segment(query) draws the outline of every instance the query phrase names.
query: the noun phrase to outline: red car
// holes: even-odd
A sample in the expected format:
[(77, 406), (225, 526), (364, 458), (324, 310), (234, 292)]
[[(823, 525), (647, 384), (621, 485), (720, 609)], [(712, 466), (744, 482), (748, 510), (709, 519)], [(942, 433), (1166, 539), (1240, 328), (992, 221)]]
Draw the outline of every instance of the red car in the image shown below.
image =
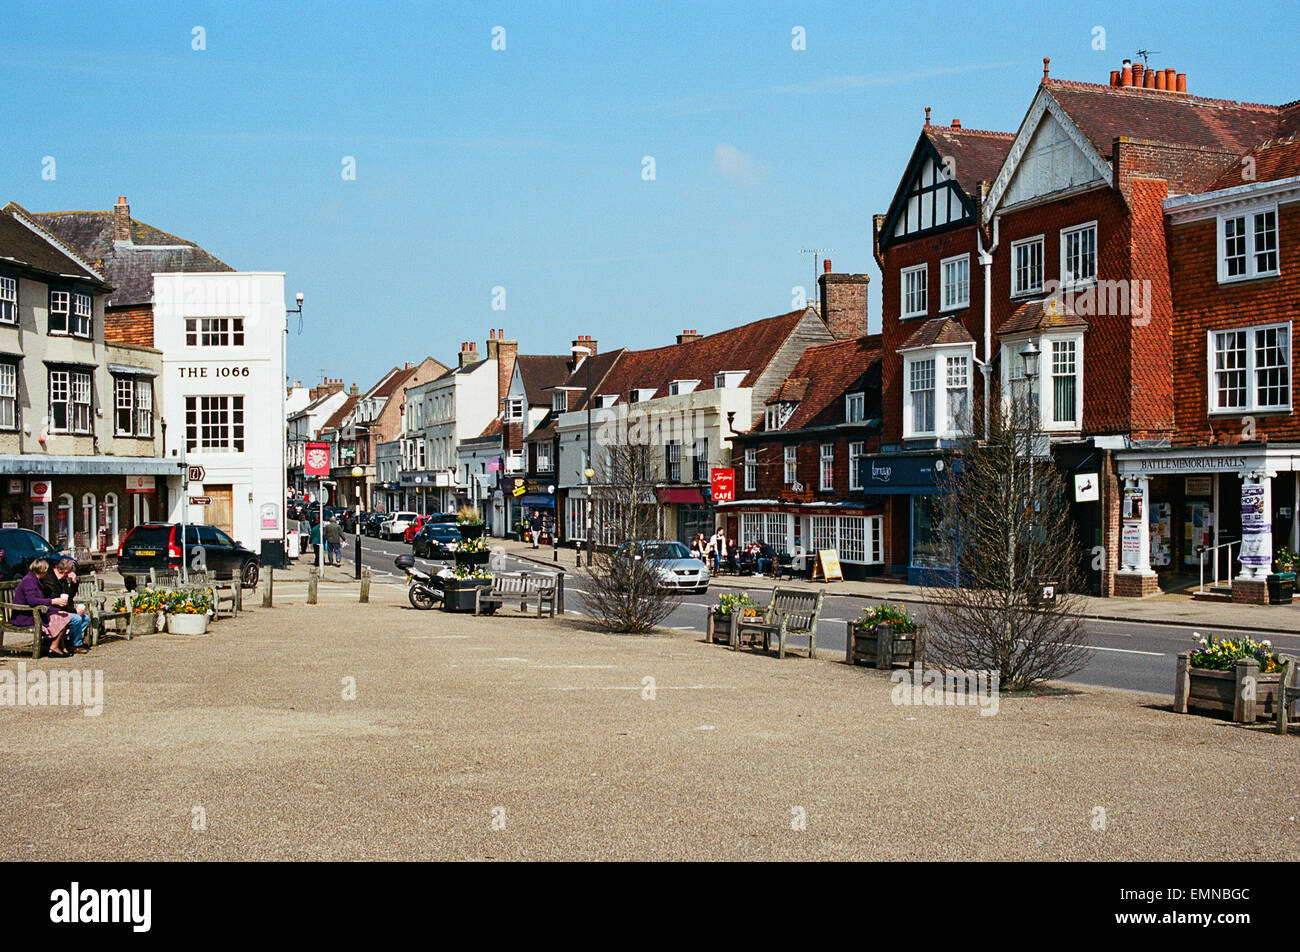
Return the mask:
[(427, 515), (419, 515), (413, 523), (406, 528), (404, 534), (404, 539), (407, 544), (411, 544), (422, 526), (428, 522), (431, 517)]

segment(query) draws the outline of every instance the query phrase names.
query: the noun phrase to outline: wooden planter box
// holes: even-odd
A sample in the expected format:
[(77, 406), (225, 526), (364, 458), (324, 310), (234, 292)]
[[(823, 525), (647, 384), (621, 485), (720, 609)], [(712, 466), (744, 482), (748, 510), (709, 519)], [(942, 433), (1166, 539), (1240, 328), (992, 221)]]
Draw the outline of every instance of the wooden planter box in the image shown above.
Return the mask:
[(1190, 663), (1191, 652), (1185, 651), (1177, 656), (1174, 695), (1174, 709), (1178, 714), (1191, 712), (1225, 714), (1238, 723), (1254, 723), (1258, 717), (1275, 716), (1278, 708), (1281, 672), (1260, 674), (1258, 662), (1253, 659), (1239, 659), (1233, 669), (1226, 671), (1193, 667)]
[(718, 614), (715, 609), (709, 608), (706, 626), (706, 642), (730, 645), (733, 618), (733, 614)]
[(846, 663), (853, 665), (862, 663), (869, 664), (878, 669), (890, 669), (895, 664), (909, 665), (924, 662), (924, 626), (917, 625), (914, 632), (903, 634), (894, 634), (892, 624), (886, 623), (865, 631), (857, 629), (853, 621), (848, 621), (846, 635)]
[(475, 594), (477, 590), (484, 588), (491, 588), (491, 580), (464, 580), (446, 579), (443, 586), (444, 594), (442, 606), (443, 610), (449, 612), (460, 612), (473, 613), (475, 606)]

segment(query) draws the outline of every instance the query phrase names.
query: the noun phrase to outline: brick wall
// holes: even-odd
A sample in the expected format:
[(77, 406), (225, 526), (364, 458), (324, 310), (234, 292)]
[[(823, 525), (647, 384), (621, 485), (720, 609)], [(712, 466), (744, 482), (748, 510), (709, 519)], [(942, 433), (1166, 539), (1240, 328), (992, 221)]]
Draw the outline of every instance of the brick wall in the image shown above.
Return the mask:
[[(737, 499), (777, 499), (790, 502), (842, 501), (851, 502), (861, 501), (863, 493), (849, 490), (849, 442), (863, 442), (865, 453), (879, 452), (879, 440), (874, 436), (833, 436), (829, 434), (812, 434), (806, 437), (771, 441), (758, 444), (748, 443), (743, 446), (757, 449), (757, 478), (755, 491), (744, 490), (744, 448), (738, 443), (732, 461), (736, 471)], [(833, 489), (826, 491), (820, 490), (820, 447), (822, 443), (833, 443), (835, 448)], [(797, 479), (803, 486), (803, 492), (796, 493), (784, 483), (784, 447), (792, 442), (797, 446)]]
[(819, 278), (822, 317), (836, 339), (852, 339), (868, 335), (868, 298), (869, 276), (863, 275), (824, 273)]
[(106, 342), (149, 347), (154, 347), (153, 318), (151, 305), (116, 309), (105, 309), (104, 318), (104, 338)]
[[(1178, 445), (1235, 444), (1250, 430), (1241, 413), (1211, 416), (1208, 412), (1208, 331), (1295, 320), (1300, 290), (1300, 202), (1279, 206), (1280, 276), (1219, 285), (1217, 262), (1217, 220), (1212, 218), (1169, 226), (1169, 252), (1173, 270), (1173, 351), (1179, 356), (1173, 367), (1174, 444)], [(1300, 440), (1300, 422), (1294, 413), (1253, 414), (1254, 437), (1260, 441)], [(1294, 367), (1300, 354), (1294, 332), (1292, 336), (1293, 388), (1295, 381)]]

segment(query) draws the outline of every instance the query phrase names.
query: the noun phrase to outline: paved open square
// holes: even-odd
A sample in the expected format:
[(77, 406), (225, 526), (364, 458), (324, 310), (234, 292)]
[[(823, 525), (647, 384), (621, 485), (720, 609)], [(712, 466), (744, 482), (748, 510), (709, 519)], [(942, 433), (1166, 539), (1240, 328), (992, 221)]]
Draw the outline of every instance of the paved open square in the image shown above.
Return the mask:
[[(1002, 699), (995, 717), (971, 707), (894, 705), (885, 673), (847, 667), (832, 657), (785, 659), (705, 645), (688, 632), (629, 638), (592, 632), (584, 619), (539, 620), (508, 611), (492, 619), (413, 611), (397, 586), (376, 584), (372, 604), (358, 605), (354, 586), (322, 585), (320, 605), (306, 606), (301, 585), (277, 585), (277, 608), (253, 607), (202, 636), (155, 635), (104, 643), (71, 664), (104, 673), (103, 713), (87, 717), (76, 707), (2, 707), (0, 746), (6, 764), (0, 854), (5, 860), (428, 859), (479, 860), (953, 859), (1295, 860), (1300, 857), (1300, 792), (1295, 785), (1296, 739), (1207, 717), (1173, 715), (1165, 698), (1089, 688)], [(59, 659), (43, 659), (28, 668), (56, 669)], [(0, 668), (14, 672), (21, 659), (9, 657)]]

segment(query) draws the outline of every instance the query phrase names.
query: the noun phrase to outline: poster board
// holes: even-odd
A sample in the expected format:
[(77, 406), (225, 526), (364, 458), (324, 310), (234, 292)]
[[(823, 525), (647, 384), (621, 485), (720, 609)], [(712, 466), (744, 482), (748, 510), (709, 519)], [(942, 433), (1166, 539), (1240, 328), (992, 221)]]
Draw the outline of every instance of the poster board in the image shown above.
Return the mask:
[(836, 549), (819, 550), (817, 556), (812, 575), (812, 580), (818, 580), (820, 575), (822, 581), (843, 581), (844, 578)]

